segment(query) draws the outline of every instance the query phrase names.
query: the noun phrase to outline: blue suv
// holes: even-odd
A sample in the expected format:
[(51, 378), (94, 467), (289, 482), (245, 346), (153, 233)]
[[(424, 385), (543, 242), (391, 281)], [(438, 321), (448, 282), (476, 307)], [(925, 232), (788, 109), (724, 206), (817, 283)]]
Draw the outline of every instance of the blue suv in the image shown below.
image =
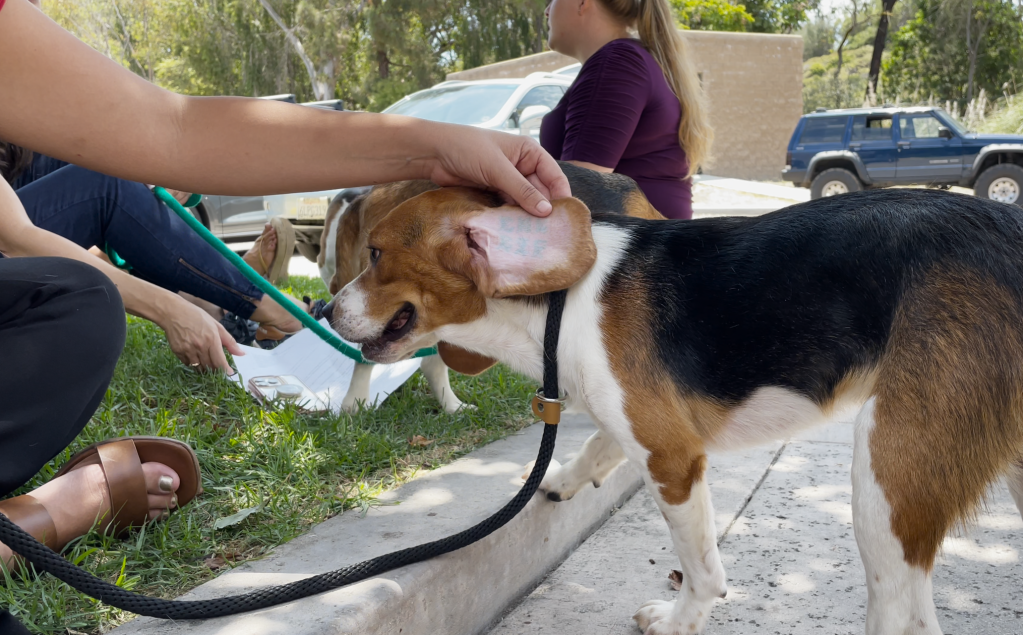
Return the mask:
[(1009, 204), (1023, 205), (1023, 135), (980, 134), (967, 131), (942, 109), (930, 107), (897, 108), (885, 107), (869, 109), (820, 110), (802, 117), (789, 143), (783, 178), (811, 190), (811, 199), (870, 188), (897, 185), (960, 186), (973, 188), (977, 196)]

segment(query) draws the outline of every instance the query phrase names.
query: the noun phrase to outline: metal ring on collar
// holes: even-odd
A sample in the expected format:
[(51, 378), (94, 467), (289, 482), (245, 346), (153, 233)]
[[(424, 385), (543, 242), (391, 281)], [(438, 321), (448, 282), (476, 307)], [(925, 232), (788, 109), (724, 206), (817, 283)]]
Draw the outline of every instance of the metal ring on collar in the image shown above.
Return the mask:
[[(543, 388), (538, 388), (532, 399), (532, 410), (534, 415), (547, 424), (556, 425), (560, 422), (561, 413), (565, 406), (567, 399), (567, 393), (563, 393), (559, 398), (553, 399), (545, 398)], [(559, 407), (550, 407), (556, 404)]]

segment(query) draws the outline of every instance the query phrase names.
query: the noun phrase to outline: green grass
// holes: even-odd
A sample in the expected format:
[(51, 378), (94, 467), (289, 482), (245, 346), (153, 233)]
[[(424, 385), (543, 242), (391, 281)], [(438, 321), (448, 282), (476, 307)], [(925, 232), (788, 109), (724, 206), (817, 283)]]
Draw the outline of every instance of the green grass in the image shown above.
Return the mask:
[(981, 132), (1016, 134), (1023, 134), (1023, 97), (1016, 95), (1009, 104), (1005, 98), (997, 100), (994, 110), (987, 117), (986, 121), (979, 127)]
[[(359, 513), (374, 504), (378, 494), (422, 470), (437, 467), (481, 445), (515, 432), (531, 421), (527, 403), (534, 387), (531, 382), (500, 366), (472, 379), (452, 374), (452, 386), (462, 400), (479, 408), (452, 414), (442, 412), (419, 373), (375, 410), (343, 415), (304, 415), (293, 410), (265, 411), (235, 384), (220, 376), (193, 373), (172, 355), (161, 330), (145, 320), (129, 318), (126, 346), (107, 396), (88, 426), (71, 448), (51, 462), (20, 494), (48, 480), (71, 453), (95, 441), (129, 434), (166, 436), (186, 441), (197, 451), (203, 472), (204, 494), (163, 523), (155, 523), (118, 540), (93, 533), (70, 545), (64, 554), (101, 578), (149, 595), (172, 598), (215, 576), (221, 568), (259, 557), (325, 519), (344, 512)], [(101, 633), (133, 616), (86, 598), (46, 575), (35, 579), (21, 572), (0, 586), (0, 599), (34, 634)], [(319, 280), (293, 278), (285, 293), (326, 297)], [(214, 523), (244, 509), (260, 508), (235, 526), (214, 530)], [(409, 444), (414, 434), (435, 441), (426, 447)]]

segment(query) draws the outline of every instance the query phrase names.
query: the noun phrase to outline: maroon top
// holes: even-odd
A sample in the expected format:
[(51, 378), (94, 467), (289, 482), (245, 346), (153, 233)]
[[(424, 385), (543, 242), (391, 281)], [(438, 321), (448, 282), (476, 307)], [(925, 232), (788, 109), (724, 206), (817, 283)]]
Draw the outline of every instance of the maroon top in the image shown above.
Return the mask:
[(4, 5), (5, 1), (6, 0), (0, 0), (0, 9), (2, 9)]
[(678, 134), (681, 117), (681, 107), (653, 56), (635, 39), (618, 39), (607, 43), (586, 61), (576, 79), (554, 110), (544, 117), (540, 133), (540, 143), (555, 159), (582, 161), (608, 167), (635, 180), (656, 209), (669, 218), (692, 218), (691, 183), (686, 177), (689, 163), (679, 143)]

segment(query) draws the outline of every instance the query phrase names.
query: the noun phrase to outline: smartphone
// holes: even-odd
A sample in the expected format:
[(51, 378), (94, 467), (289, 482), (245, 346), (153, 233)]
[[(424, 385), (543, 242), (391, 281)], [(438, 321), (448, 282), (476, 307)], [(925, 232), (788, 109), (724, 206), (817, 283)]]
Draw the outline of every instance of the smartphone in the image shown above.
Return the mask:
[(297, 377), (287, 375), (283, 376), (262, 376), (254, 377), (249, 380), (250, 391), (256, 395), (260, 401), (267, 405), (278, 399), (280, 403), (294, 403), (302, 410), (306, 412), (317, 412), (327, 410), (327, 406), (307, 387)]

